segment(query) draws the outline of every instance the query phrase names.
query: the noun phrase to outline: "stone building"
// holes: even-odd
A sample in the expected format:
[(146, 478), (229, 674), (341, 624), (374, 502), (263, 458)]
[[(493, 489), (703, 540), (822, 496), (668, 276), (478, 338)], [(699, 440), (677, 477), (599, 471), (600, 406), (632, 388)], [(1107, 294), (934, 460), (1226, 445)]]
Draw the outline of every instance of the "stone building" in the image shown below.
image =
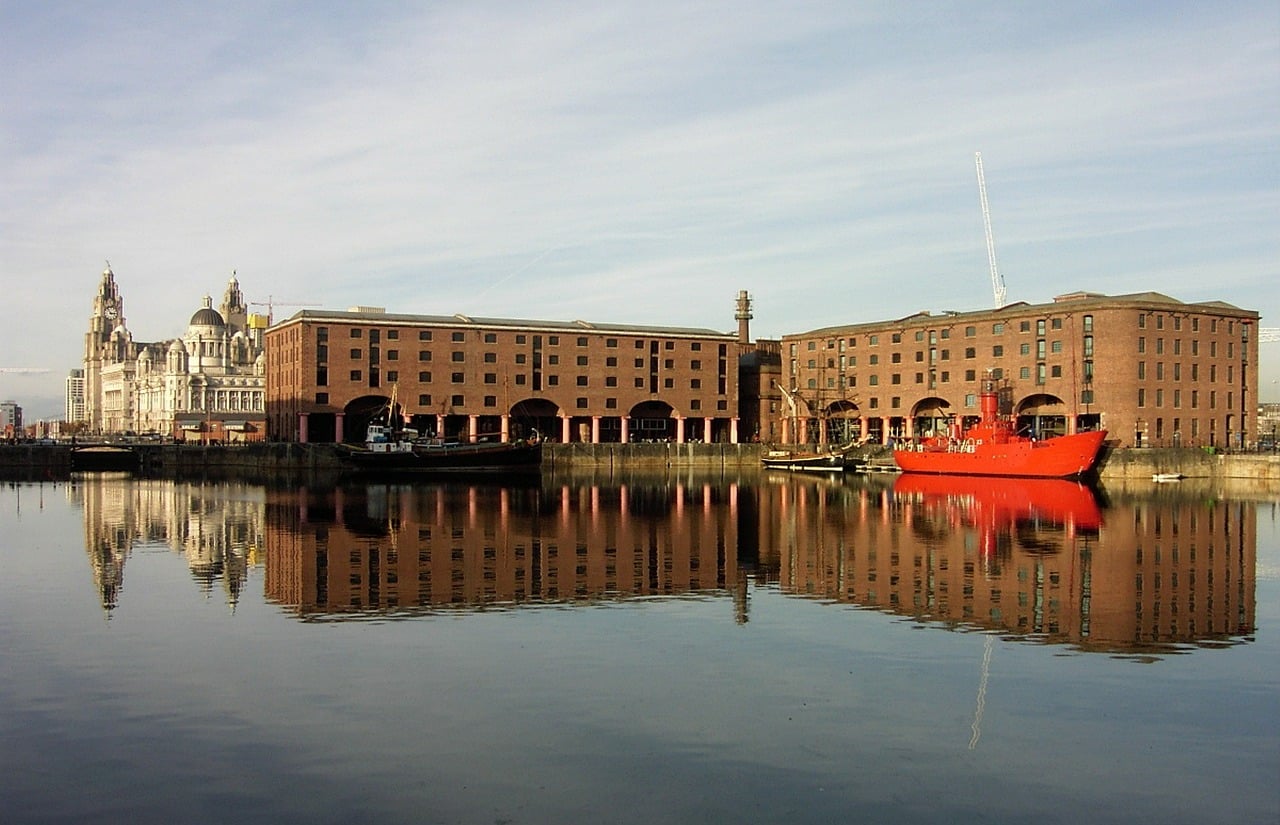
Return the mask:
[(136, 342), (125, 320), (123, 301), (110, 267), (103, 272), (85, 339), (83, 378), (83, 420), (89, 433), (152, 433), (181, 440), (202, 441), (261, 440), (265, 435), (264, 409), (265, 371), (263, 339), (267, 319), (249, 314), (235, 274), (228, 282), (219, 312), (207, 295), (180, 337), (153, 343)]
[(267, 412), (272, 438), (305, 442), (360, 441), (368, 423), (384, 414), (394, 395), (398, 414), (421, 433), (456, 439), (510, 439), (536, 431), (556, 441), (588, 443), (650, 441), (739, 442), (738, 364), (745, 345), (746, 318), (740, 317), (738, 335), (706, 329), (558, 321), (391, 314), (380, 308), (358, 307), (348, 311), (303, 310), (267, 330)]
[(1044, 304), (1014, 303), (995, 310), (914, 314), (901, 319), (820, 329), (783, 336), (776, 378), (761, 377), (761, 440), (789, 443), (823, 443), (857, 438), (879, 443), (930, 435), (952, 416), (977, 420), (979, 379), (988, 373), (1008, 384), (1012, 408), (1022, 430), (1042, 438), (1089, 429), (1108, 429), (1110, 440), (1122, 446), (1251, 446), (1257, 440), (1258, 313), (1218, 301), (1186, 303), (1156, 292), (1112, 296), (1077, 291)]

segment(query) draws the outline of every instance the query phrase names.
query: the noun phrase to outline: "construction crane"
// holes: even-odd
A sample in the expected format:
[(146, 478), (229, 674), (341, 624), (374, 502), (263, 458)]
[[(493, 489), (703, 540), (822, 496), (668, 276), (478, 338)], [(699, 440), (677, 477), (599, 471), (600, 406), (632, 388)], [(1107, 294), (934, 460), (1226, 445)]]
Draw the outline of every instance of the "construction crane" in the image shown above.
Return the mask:
[(269, 296), (266, 302), (248, 302), (248, 306), (263, 306), (267, 307), (267, 313), (268, 325), (273, 324), (273, 312), (275, 307), (293, 307), (322, 306), (317, 302), (292, 302), (276, 301), (273, 296)]
[(1280, 328), (1260, 328), (1258, 331), (1258, 339), (1259, 343), (1271, 343), (1280, 342)]
[(50, 372), (50, 369), (38, 368), (12, 367), (0, 367), (0, 373), (9, 374), (46, 374)]
[(981, 152), (975, 152), (975, 159), (976, 169), (985, 234), (995, 306), (998, 310), (1006, 304), (1006, 286), (998, 271), (996, 259), (994, 239), (991, 224), (981, 156)]

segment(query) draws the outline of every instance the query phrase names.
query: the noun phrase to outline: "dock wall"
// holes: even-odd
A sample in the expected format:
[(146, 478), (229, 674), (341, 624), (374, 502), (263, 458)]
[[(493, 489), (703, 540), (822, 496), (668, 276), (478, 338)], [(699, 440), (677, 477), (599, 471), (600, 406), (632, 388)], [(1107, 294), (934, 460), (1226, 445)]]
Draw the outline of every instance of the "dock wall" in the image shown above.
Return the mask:
[[(295, 475), (342, 471), (343, 465), (333, 444), (263, 443), (259, 444), (213, 447), (167, 444), (140, 444), (130, 446), (138, 455), (137, 469), (147, 473), (192, 474), (216, 472), (243, 478), (288, 478)], [(645, 471), (685, 468), (726, 473), (750, 473), (760, 470), (761, 444), (593, 444), (547, 444), (544, 449), (544, 469), (638, 470)], [(1179, 473), (1188, 478), (1242, 478), (1280, 487), (1280, 454), (1213, 453), (1191, 448), (1108, 449), (1097, 468), (1100, 480), (1149, 480), (1155, 473)], [(73, 468), (70, 445), (0, 444), (0, 468), (20, 471), (29, 478), (66, 473)], [(877, 448), (869, 456), (883, 463), (891, 460), (887, 448)]]

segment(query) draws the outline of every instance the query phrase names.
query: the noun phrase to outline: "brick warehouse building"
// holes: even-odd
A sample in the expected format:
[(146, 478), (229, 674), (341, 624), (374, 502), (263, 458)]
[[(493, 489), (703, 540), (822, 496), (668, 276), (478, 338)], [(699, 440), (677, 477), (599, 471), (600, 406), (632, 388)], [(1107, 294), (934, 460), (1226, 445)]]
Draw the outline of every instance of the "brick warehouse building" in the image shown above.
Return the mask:
[(1247, 446), (1257, 440), (1258, 314), (1220, 301), (1187, 303), (1153, 292), (1116, 296), (1082, 292), (1061, 295), (1046, 304), (1015, 303), (996, 310), (915, 314), (898, 320), (826, 328), (782, 337), (779, 353), (758, 377), (760, 440), (787, 443), (825, 443), (857, 438), (875, 442), (929, 435), (951, 415), (977, 418), (979, 379), (989, 370), (1009, 385), (1008, 411), (1017, 415), (1021, 428), (1040, 437), (1101, 428), (1120, 446)]
[(308, 443), (362, 440), (367, 423), (385, 409), (393, 392), (411, 426), (423, 433), (449, 438), (511, 439), (534, 431), (561, 442), (739, 441), (738, 361), (748, 339), (745, 292), (739, 296), (738, 335), (705, 329), (449, 316), (389, 314), (382, 308), (358, 307), (348, 311), (303, 310), (266, 331), (267, 370), (266, 409), (271, 438)]

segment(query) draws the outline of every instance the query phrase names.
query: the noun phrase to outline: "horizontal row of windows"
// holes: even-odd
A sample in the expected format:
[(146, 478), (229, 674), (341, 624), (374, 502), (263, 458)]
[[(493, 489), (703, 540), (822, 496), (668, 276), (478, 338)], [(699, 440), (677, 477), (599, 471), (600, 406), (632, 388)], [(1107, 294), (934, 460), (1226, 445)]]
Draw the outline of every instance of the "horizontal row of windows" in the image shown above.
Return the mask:
[[(379, 374), (377, 370), (370, 370), (368, 374), (371, 379), (376, 375), (381, 379), (391, 383), (404, 380), (398, 370), (390, 370)], [(316, 371), (316, 386), (330, 386), (329, 368), (321, 366)], [(363, 383), (366, 375), (365, 370), (353, 369), (348, 372), (348, 381), (355, 383)], [(433, 371), (418, 371), (417, 376), (417, 384), (434, 383)], [(449, 383), (460, 384), (467, 383), (466, 373), (462, 372), (450, 372)], [(499, 383), (498, 373), (484, 373), (481, 378), (484, 384), (495, 385)], [(529, 385), (529, 376), (522, 374), (511, 376), (516, 387)], [(703, 379), (694, 378), (688, 380), (687, 388), (691, 390), (703, 390)], [(578, 374), (575, 378), (575, 385), (581, 387), (592, 386), (588, 376)], [(541, 376), (548, 386), (558, 386), (560, 382), (560, 375), (552, 375)], [(619, 387), (617, 376), (604, 376), (603, 381), (605, 387)], [(646, 377), (635, 377), (634, 386), (643, 390), (650, 383)], [(676, 381), (672, 378), (665, 378), (662, 382), (663, 389), (675, 389)], [(725, 394), (727, 385), (722, 380), (718, 386), (719, 394)], [(379, 385), (371, 382), (371, 386)]]
[[(1061, 330), (1064, 326), (1064, 318), (1051, 318), (1053, 319), (1025, 320), (1019, 322), (1019, 332), (1030, 333), (1033, 329), (1037, 335), (1046, 335), (1048, 330)], [(926, 340), (932, 345), (951, 337), (951, 328), (944, 328), (933, 330), (914, 330), (910, 337), (916, 342), (922, 342)], [(891, 344), (901, 344), (907, 332), (867, 334), (867, 346), (880, 346), (882, 335)], [(858, 346), (858, 336), (852, 336), (847, 338), (831, 338), (826, 340), (825, 348), (843, 350), (847, 347), (854, 348)], [(1083, 331), (1090, 334), (1093, 330), (1093, 316), (1087, 315), (1082, 318)], [(991, 334), (1004, 334), (1006, 324), (1002, 322), (994, 322), (991, 326)], [(965, 337), (977, 337), (978, 329), (977, 325), (967, 325), (963, 331)], [(818, 350), (818, 340), (810, 340), (805, 343), (808, 351)], [(796, 356), (797, 343), (791, 343), (791, 355)]]
[[(1060, 340), (1047, 341), (1040, 339), (1033, 343), (1026, 342), (1019, 345), (1019, 355), (1026, 357), (1034, 356), (1042, 360), (1052, 354), (1063, 354), (1064, 342)], [(826, 369), (845, 369), (857, 367), (857, 356), (840, 355), (838, 359), (833, 357), (826, 358)], [(950, 360), (951, 353), (949, 349), (931, 350), (927, 353), (929, 363)], [(1094, 355), (1094, 338), (1086, 335), (1082, 343), (1083, 355), (1087, 358)], [(1005, 346), (993, 344), (990, 357), (1000, 358), (1005, 356)], [(1155, 355), (1165, 354), (1165, 339), (1158, 337), (1155, 341)], [(1172, 339), (1172, 355), (1182, 355), (1182, 339)], [(964, 359), (969, 360), (977, 358), (977, 347), (969, 347), (964, 349)], [(1199, 356), (1199, 341), (1193, 339), (1190, 343), (1190, 356)], [(1137, 348), (1139, 355), (1147, 352), (1146, 339), (1139, 336)], [(871, 353), (867, 358), (868, 365), (873, 366), (880, 364), (880, 355)], [(926, 351), (917, 350), (914, 354), (916, 363), (926, 362)], [(895, 364), (903, 362), (903, 353), (895, 352), (890, 355), (890, 362)], [(1225, 350), (1227, 358), (1234, 358), (1234, 342), (1228, 341)], [(1209, 357), (1218, 357), (1217, 341), (1210, 341)], [(820, 369), (818, 359), (808, 359), (806, 366), (810, 369)], [(798, 360), (791, 361), (792, 374), (798, 370)]]
[[(1171, 320), (1173, 331), (1181, 331), (1183, 327), (1181, 315), (1169, 315), (1146, 311), (1142, 311), (1137, 314), (1137, 325), (1139, 329), (1145, 329), (1149, 327), (1149, 320), (1156, 330), (1165, 329), (1166, 316)], [(1209, 331), (1212, 335), (1218, 333), (1220, 320), (1226, 320), (1226, 330), (1228, 335), (1234, 336), (1236, 332), (1236, 321), (1228, 319), (1209, 318)], [(1195, 333), (1200, 331), (1199, 318), (1194, 316), (1190, 319), (1190, 330)], [(1249, 334), (1251, 325), (1247, 324), (1241, 324), (1242, 339)]]
[[(1165, 390), (1160, 388), (1149, 394), (1146, 388), (1137, 388), (1137, 407), (1142, 408), (1147, 407), (1149, 400), (1153, 401), (1153, 407), (1164, 407), (1166, 398)], [(1172, 389), (1168, 395), (1172, 408), (1179, 408), (1183, 406), (1184, 395), (1182, 389)], [(1200, 408), (1200, 391), (1191, 389), (1186, 397), (1189, 402), (1189, 408), (1196, 409)], [(1218, 392), (1211, 390), (1208, 394), (1208, 409), (1218, 409)], [(1228, 390), (1225, 394), (1225, 409), (1233, 409), (1234, 394)]]
[[(907, 336), (916, 342), (928, 341), (931, 345), (951, 337), (951, 328), (931, 330), (915, 330), (911, 332), (873, 333), (866, 336), (868, 346), (878, 346), (883, 336), (890, 344), (901, 344)], [(1063, 330), (1064, 319), (1059, 317), (1044, 319), (1023, 319), (1017, 322), (1018, 333), (1045, 336), (1049, 330)], [(1183, 327), (1183, 315), (1166, 315), (1144, 311), (1137, 314), (1137, 326), (1141, 329), (1148, 329), (1148, 318), (1152, 318), (1154, 329), (1165, 330), (1165, 318), (1170, 317), (1172, 331), (1181, 331)], [(846, 338), (826, 338), (825, 348), (843, 350), (847, 347), (853, 348), (858, 345), (857, 335)], [(1220, 320), (1225, 321), (1226, 331), (1229, 336), (1236, 335), (1236, 324), (1235, 320), (1209, 318), (1209, 332), (1216, 335), (1219, 331)], [(1091, 334), (1094, 330), (1093, 315), (1085, 315), (1081, 317), (1082, 333)], [(990, 326), (990, 334), (998, 335), (1004, 334), (1008, 325), (1004, 322), (993, 322)], [(963, 330), (964, 337), (977, 337), (978, 325), (966, 325)], [(1200, 332), (1200, 318), (1193, 316), (1189, 318), (1191, 332)], [(1241, 323), (1241, 341), (1247, 341), (1251, 325)], [(804, 344), (809, 352), (819, 348), (818, 340), (809, 340)], [(791, 354), (795, 357), (797, 344), (791, 343)]]
[[(371, 350), (369, 354), (372, 360), (400, 361), (400, 351), (393, 349), (388, 350)], [(699, 372), (703, 367), (702, 359), (691, 359), (682, 369)], [(465, 363), (467, 359), (465, 351), (451, 351), (449, 360), (454, 363)], [(417, 360), (421, 362), (432, 362), (435, 356), (431, 350), (419, 350)], [(484, 352), (481, 359), (483, 363), (498, 364), (498, 354), (493, 352)], [(329, 354), (326, 346), (320, 346), (317, 351), (317, 362), (322, 363), (328, 362)], [(524, 365), (530, 361), (527, 353), (514, 353), (513, 364)], [(637, 369), (644, 369), (650, 365), (650, 359), (641, 357), (634, 359), (633, 366)], [(349, 360), (361, 360), (365, 352), (357, 347), (349, 350)], [(588, 355), (576, 356), (575, 362), (577, 366), (586, 367), (592, 365)], [(560, 356), (548, 353), (545, 357), (547, 365), (555, 366), (560, 364)], [(676, 360), (668, 358), (662, 360), (662, 367), (667, 370), (676, 370)], [(605, 357), (604, 366), (608, 368), (618, 368), (618, 357)], [(728, 362), (721, 361), (722, 368)]]
[[(1148, 370), (1146, 361), (1137, 361), (1137, 380), (1146, 380), (1150, 371), (1153, 375), (1155, 380), (1160, 381), (1166, 380), (1166, 374), (1174, 381), (1182, 381), (1183, 364), (1176, 362), (1170, 364), (1167, 370), (1165, 362), (1154, 362), (1154, 370)], [(1199, 364), (1193, 363), (1188, 365), (1189, 381), (1195, 382), (1200, 380), (1200, 373)], [(1218, 364), (1208, 364), (1208, 381), (1215, 384), (1218, 380)], [(1225, 383), (1230, 384), (1234, 383), (1234, 365), (1228, 364), (1225, 370)]]
[[(1166, 349), (1166, 338), (1155, 338), (1153, 342), (1155, 354), (1164, 354)], [(1194, 356), (1200, 356), (1200, 341), (1192, 338), (1189, 342), (1189, 355)], [(1171, 339), (1172, 355), (1182, 355), (1183, 345), (1182, 339)], [(1137, 338), (1137, 353), (1144, 353), (1148, 352), (1148, 343), (1145, 335)], [(1235, 350), (1234, 341), (1226, 341), (1225, 358), (1235, 358)], [(1218, 341), (1209, 341), (1209, 357), (1216, 358), (1219, 354)]]
[[(1048, 342), (1042, 340), (1035, 342), (1034, 355), (1043, 360), (1049, 353), (1060, 354), (1064, 351), (1063, 342), (1059, 340)], [(858, 366), (857, 356), (841, 356), (837, 358), (827, 358), (826, 369), (844, 369)], [(929, 350), (928, 357), (929, 363), (951, 360), (951, 350)], [(1019, 354), (1023, 356), (1033, 355), (1032, 343), (1023, 343), (1019, 349)], [(977, 349), (973, 347), (964, 349), (964, 359), (971, 360), (977, 358)], [(992, 349), (992, 357), (1003, 357), (1005, 353), (1003, 345), (995, 345)], [(890, 355), (889, 362), (895, 364), (903, 362), (903, 353), (895, 352)], [(880, 364), (880, 355), (872, 354), (866, 357), (868, 365), (873, 366)], [(915, 363), (922, 363), (926, 360), (924, 351), (915, 351)], [(817, 359), (808, 359), (807, 366), (810, 370), (819, 368)], [(1087, 341), (1084, 348), (1086, 356), (1092, 354), (1092, 341)], [(792, 360), (792, 369), (794, 373), (798, 361)]]
[[(930, 373), (916, 372), (914, 378), (914, 384), (924, 384), (928, 378), (930, 386), (940, 383), (949, 383), (951, 379), (951, 372), (945, 370), (938, 372), (930, 371)], [(1047, 378), (1062, 378), (1062, 365), (1051, 365), (1039, 364), (1033, 369), (1038, 383), (1044, 383)], [(846, 380), (843, 376), (839, 378), (827, 378), (825, 388), (850, 388), (857, 387), (857, 376), (849, 376)], [(1020, 367), (1019, 378), (1025, 380), (1032, 379), (1033, 367)], [(963, 381), (970, 383), (977, 380), (977, 370), (965, 370)], [(896, 385), (903, 383), (903, 373), (894, 373), (889, 376), (889, 383)], [(878, 386), (880, 382), (878, 373), (867, 376), (867, 386)], [(806, 385), (810, 389), (819, 389), (817, 379), (809, 378)], [(997, 369), (992, 371), (993, 377), (1002, 379), (1004, 371)]]
[[(348, 337), (352, 339), (364, 339), (367, 335), (369, 342), (378, 342), (382, 340), (400, 340), (400, 329), (390, 329), (351, 327), (348, 331)], [(527, 333), (512, 333), (503, 336), (517, 345), (524, 345), (532, 342), (535, 347), (544, 344), (548, 346), (558, 346), (562, 343), (560, 335), (531, 335)], [(417, 332), (417, 339), (422, 342), (433, 341), (435, 330), (422, 329)], [(481, 333), (483, 343), (494, 344), (499, 342), (500, 335), (495, 332)], [(466, 331), (450, 331), (448, 339), (452, 342), (466, 342)], [(329, 327), (316, 327), (316, 341), (329, 341)], [(576, 336), (575, 341), (577, 347), (589, 347), (592, 342), (592, 336)], [(607, 348), (618, 348), (620, 338), (603, 338), (604, 344)], [(634, 349), (646, 349), (650, 342), (645, 339), (634, 339)], [(674, 350), (677, 346), (675, 340), (665, 340), (661, 342), (664, 350)], [(703, 341), (689, 341), (690, 351), (701, 351)], [(721, 354), (727, 353), (727, 344), (719, 344)]]

